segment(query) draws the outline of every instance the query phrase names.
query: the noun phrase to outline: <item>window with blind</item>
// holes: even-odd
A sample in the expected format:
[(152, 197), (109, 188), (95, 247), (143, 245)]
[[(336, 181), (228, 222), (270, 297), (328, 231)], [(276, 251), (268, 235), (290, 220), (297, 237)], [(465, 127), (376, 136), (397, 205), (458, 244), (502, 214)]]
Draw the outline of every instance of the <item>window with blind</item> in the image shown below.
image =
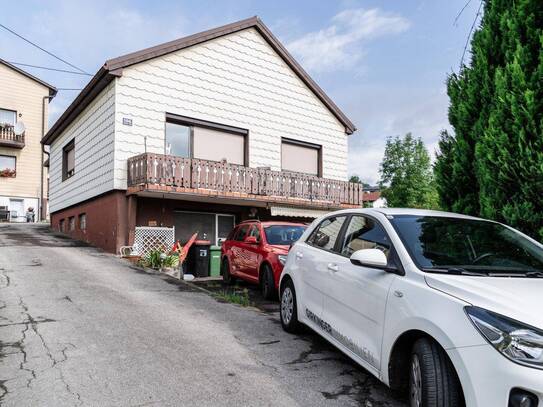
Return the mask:
[(281, 160), (282, 170), (286, 171), (303, 173), (312, 175), (321, 176), (320, 172), (321, 146), (308, 143), (300, 142), (294, 140), (282, 139), (281, 152)]
[(194, 158), (216, 161), (221, 161), (225, 160), (229, 164), (245, 165), (245, 137), (242, 135), (201, 127), (193, 127), (194, 137), (194, 150), (193, 154)]
[(63, 158), (62, 163), (63, 181), (73, 176), (75, 172), (75, 141), (73, 138), (63, 149)]
[(181, 157), (194, 158), (219, 162), (224, 161), (231, 164), (246, 165), (246, 137), (248, 137), (248, 131), (244, 129), (177, 115), (166, 113), (166, 131), (165, 154)]

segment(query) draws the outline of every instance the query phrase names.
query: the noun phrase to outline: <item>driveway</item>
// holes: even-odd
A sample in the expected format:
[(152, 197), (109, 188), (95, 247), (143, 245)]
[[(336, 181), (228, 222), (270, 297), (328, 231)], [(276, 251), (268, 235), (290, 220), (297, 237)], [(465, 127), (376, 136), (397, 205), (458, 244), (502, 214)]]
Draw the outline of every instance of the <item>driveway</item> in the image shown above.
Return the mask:
[(51, 232), (45, 225), (0, 225), (0, 406), (70, 406), (79, 405), (102, 406), (296, 406), (399, 406), (403, 404), (393, 399), (388, 389), (314, 334), (290, 335), (282, 331), (277, 313), (274, 309), (260, 310), (218, 302), (211, 296), (165, 277), (143, 273), (113, 256)]

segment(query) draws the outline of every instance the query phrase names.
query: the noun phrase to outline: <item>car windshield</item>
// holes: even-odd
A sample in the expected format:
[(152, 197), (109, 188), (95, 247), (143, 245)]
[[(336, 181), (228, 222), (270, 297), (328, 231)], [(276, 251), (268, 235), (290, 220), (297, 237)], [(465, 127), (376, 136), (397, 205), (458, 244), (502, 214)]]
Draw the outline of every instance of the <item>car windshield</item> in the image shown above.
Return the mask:
[(265, 227), (264, 226), (264, 230), (268, 244), (275, 245), (290, 245), (298, 240), (306, 229), (306, 226), (298, 225), (273, 225)]
[(543, 277), (543, 249), (539, 246), (519, 233), (497, 223), (488, 221), (446, 217), (404, 215), (392, 217), (391, 222), (413, 260), (418, 267), (426, 271), (435, 271), (465, 274), (461, 272), (488, 274), (524, 275), (538, 277)]

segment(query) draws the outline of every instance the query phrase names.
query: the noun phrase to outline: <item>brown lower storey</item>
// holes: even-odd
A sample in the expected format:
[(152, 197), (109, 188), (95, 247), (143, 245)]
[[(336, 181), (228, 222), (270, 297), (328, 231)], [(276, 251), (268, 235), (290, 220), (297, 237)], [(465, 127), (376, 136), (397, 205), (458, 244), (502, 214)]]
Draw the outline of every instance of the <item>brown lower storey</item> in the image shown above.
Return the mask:
[[(50, 214), (51, 224), (53, 229), (67, 234), (76, 239), (84, 241), (112, 253), (117, 252), (120, 246), (124, 246), (128, 237), (127, 220), (127, 199), (125, 191), (113, 191)], [(81, 215), (85, 215), (86, 221), (86, 226), (80, 224), (81, 219)]]
[[(200, 212), (233, 215), (236, 223), (255, 217), (262, 220), (269, 220), (272, 216), (267, 208), (215, 203), (208, 203), (169, 199), (142, 197), (131, 195), (127, 196), (125, 191), (118, 190), (110, 192), (56, 212), (51, 213), (51, 225), (54, 230), (60, 231), (76, 239), (84, 241), (112, 253), (118, 253), (120, 247), (133, 244), (133, 234), (135, 226), (175, 226), (176, 213), (183, 212)], [(81, 225), (81, 217), (84, 213), (86, 225)], [(283, 220), (301, 220), (284, 218)]]

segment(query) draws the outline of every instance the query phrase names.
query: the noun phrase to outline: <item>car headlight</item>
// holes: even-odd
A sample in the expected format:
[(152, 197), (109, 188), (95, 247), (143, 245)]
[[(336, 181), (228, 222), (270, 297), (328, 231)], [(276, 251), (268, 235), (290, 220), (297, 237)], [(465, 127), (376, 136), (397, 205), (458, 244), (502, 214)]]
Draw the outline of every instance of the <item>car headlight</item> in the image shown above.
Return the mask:
[(288, 256), (286, 255), (278, 255), (278, 259), (281, 264), (284, 265), (285, 265)]
[(477, 307), (470, 306), (465, 308), (467, 314), (477, 329), (491, 345), (506, 357), (515, 362), (536, 368), (543, 369), (543, 331), (539, 329), (525, 324), (499, 314)]

